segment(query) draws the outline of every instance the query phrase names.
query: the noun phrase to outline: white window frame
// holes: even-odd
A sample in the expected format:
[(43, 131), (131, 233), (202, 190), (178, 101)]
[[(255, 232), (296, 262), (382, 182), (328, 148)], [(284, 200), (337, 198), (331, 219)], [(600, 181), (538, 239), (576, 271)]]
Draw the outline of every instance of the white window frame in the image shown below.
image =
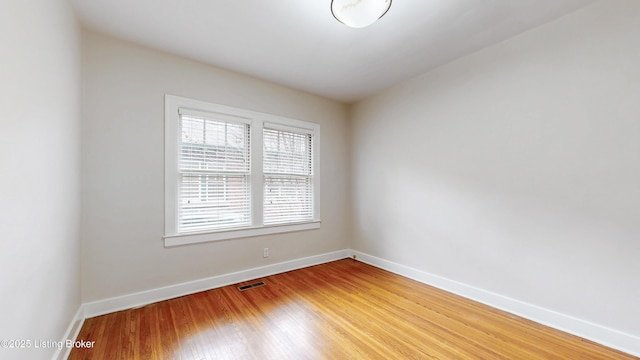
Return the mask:
[[(316, 229), (320, 228), (320, 125), (315, 123), (299, 120), (187, 98), (166, 94), (165, 99), (165, 234), (163, 238), (165, 247), (264, 235)], [(251, 193), (251, 225), (246, 227), (216, 230), (194, 233), (178, 233), (178, 155), (180, 140), (180, 118), (179, 112), (180, 108), (210, 113), (219, 114), (247, 119), (250, 123)], [(263, 146), (263, 133), (264, 123), (274, 124), (290, 129), (295, 129), (312, 135), (313, 217), (311, 221), (282, 224), (267, 226), (263, 225), (263, 198), (264, 180), (262, 158)]]

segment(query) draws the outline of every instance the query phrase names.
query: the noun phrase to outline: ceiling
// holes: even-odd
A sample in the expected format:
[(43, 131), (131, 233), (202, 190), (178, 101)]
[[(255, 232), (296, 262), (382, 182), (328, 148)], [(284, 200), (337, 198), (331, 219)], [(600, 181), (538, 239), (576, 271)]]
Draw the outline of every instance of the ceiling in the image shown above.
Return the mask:
[(574, 11), (594, 0), (395, 0), (387, 14), (372, 26), (361, 29), (349, 28), (333, 19), (329, 0), (70, 0), (84, 27), (144, 45), (347, 103), (356, 101), (448, 62)]

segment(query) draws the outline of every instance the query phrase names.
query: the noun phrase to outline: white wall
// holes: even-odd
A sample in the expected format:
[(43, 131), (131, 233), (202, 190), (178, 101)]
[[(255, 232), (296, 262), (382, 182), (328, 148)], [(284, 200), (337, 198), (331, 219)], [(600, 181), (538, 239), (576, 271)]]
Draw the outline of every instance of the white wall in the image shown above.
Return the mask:
[[(0, 108), (4, 112), (0, 118), (0, 232), (3, 236), (0, 246), (0, 339), (21, 339), (35, 341), (60, 341), (80, 305), (79, 256), (80, 242), (80, 55), (80, 32), (71, 8), (63, 0), (11, 0), (3, 2), (0, 18)], [(22, 350), (0, 348), (0, 359), (50, 359), (57, 348)]]
[(432, 71), (354, 105), (351, 131), (354, 234), (352, 249), (636, 336), (640, 336), (640, 122), (640, 2), (631, 0), (600, 1), (575, 13)]
[[(209, 277), (348, 248), (349, 231), (348, 186), (348, 124), (344, 105), (249, 77), (136, 45), (92, 32), (85, 32), (83, 37), (84, 67), (83, 161), (83, 218), (82, 281), (83, 301), (87, 302)], [(162, 240), (164, 225), (164, 97), (165, 93), (319, 123), (321, 127), (321, 204), (322, 224), (319, 230), (198, 244), (164, 249)], [(270, 247), (270, 258), (262, 258), (262, 247)]]

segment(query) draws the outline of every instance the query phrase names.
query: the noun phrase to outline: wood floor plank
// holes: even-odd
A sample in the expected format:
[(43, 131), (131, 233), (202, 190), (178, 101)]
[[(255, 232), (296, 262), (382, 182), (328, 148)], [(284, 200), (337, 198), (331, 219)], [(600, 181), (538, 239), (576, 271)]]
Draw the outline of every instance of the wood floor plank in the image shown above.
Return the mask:
[(329, 263), (267, 277), (262, 280), (268, 285), (241, 292), (233, 285), (85, 320), (78, 340), (96, 341), (93, 349), (73, 349), (69, 359), (175, 359), (193, 360), (214, 359), (590, 359), (639, 359), (632, 356), (487, 306), (350, 259)]

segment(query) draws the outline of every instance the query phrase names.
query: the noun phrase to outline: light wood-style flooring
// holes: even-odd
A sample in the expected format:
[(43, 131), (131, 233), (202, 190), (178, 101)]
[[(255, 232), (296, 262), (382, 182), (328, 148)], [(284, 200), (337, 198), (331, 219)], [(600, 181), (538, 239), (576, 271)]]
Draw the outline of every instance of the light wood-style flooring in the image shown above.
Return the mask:
[(351, 259), (346, 259), (263, 278), (266, 285), (241, 292), (233, 285), (148, 305), (142, 308), (123, 311), (87, 319), (77, 339), (95, 341), (94, 349), (74, 349), (69, 359), (182, 359), (186, 360), (219, 359), (605, 359), (639, 359), (634, 357), (434, 288)]

